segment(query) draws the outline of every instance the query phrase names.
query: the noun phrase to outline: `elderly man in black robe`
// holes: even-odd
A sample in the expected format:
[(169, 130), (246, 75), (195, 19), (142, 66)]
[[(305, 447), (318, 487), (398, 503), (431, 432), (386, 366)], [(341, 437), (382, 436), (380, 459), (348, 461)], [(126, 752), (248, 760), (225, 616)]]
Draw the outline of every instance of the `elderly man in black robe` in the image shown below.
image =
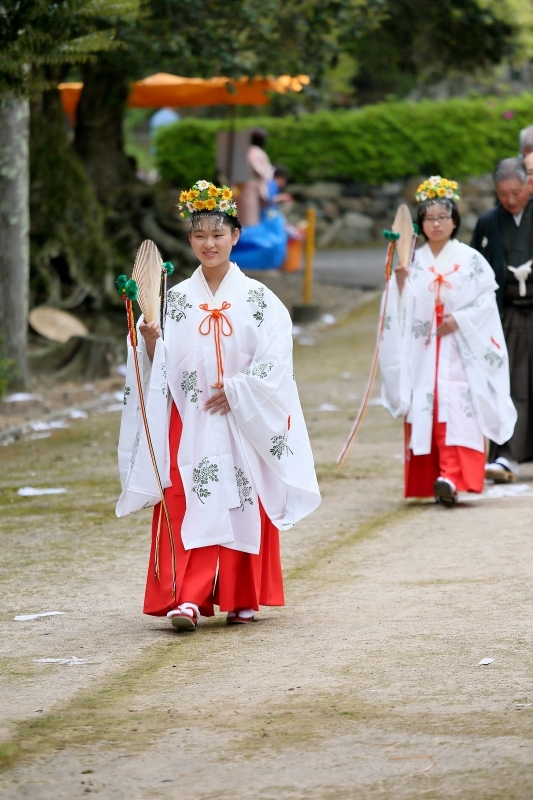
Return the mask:
[(502, 445), (491, 443), (486, 475), (498, 482), (514, 481), (519, 472), (519, 464), (533, 460), (533, 276), (531, 267), (533, 263), (533, 200), (523, 159), (518, 157), (501, 160), (493, 174), (499, 204), (479, 218), (471, 243), (492, 265), (498, 285), (497, 296), (509, 355), (511, 390), (511, 396), (518, 413), (518, 418), (512, 438)]

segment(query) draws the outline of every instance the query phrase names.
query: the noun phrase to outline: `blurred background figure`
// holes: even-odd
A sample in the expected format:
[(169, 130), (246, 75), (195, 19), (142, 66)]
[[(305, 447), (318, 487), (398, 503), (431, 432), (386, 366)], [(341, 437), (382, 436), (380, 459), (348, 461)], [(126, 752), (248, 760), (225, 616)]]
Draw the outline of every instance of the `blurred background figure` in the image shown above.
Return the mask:
[[(533, 461), (533, 279), (531, 267), (533, 263), (533, 200), (530, 193), (530, 183), (523, 158), (517, 157), (503, 159), (495, 168), (494, 179), (499, 205), (481, 216), (476, 226), (471, 243), (492, 265), (498, 285), (497, 295), (509, 357), (512, 400), (519, 414), (513, 437), (501, 446), (491, 443), (486, 476), (500, 482), (514, 480), (519, 471), (519, 463)], [(521, 147), (527, 138), (521, 135)], [(533, 126), (524, 130), (533, 132)]]
[(520, 131), (519, 140), (519, 146), (520, 154), (525, 157), (533, 152), (533, 124), (524, 128)]
[(289, 171), (282, 165), (275, 165), (273, 177), (268, 184), (269, 200), (275, 204), (291, 202), (293, 199), (292, 195), (284, 191), (289, 179)]
[(275, 170), (264, 148), (267, 141), (267, 132), (260, 128), (250, 130), (250, 142), (247, 153), (247, 161), (251, 171), (251, 179), (237, 187), (236, 198), (239, 218), (244, 225), (237, 245), (233, 248), (232, 255), (242, 269), (280, 269), (286, 258), (288, 237), (285, 218), (276, 206), (291, 197), (279, 191), (287, 184), (288, 172), (282, 166)]
[(260, 223), (262, 209), (268, 205), (270, 197), (269, 192), (269, 182), (274, 178), (274, 169), (264, 148), (266, 144), (268, 136), (264, 129), (256, 128), (251, 131), (247, 159), (252, 174), (251, 179), (242, 185), (236, 198), (239, 218), (244, 226), (254, 226)]
[(180, 116), (173, 108), (164, 107), (155, 112), (150, 119), (150, 126), (151, 138), (154, 139), (159, 128), (165, 126), (172, 124), (180, 120)]

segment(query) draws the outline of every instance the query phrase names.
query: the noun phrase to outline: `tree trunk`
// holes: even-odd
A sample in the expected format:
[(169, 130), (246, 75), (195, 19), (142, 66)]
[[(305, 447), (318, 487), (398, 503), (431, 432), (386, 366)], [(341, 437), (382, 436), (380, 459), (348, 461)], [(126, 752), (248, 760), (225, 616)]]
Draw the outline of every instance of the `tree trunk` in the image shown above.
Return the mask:
[(109, 207), (114, 207), (127, 184), (131, 183), (135, 173), (124, 151), (123, 130), (124, 111), (129, 90), (127, 74), (121, 67), (121, 54), (100, 54), (96, 62), (85, 64), (83, 68), (83, 89), (77, 112), (75, 146), (85, 165), (88, 174), (95, 188), (99, 201)]
[(23, 385), (27, 382), (27, 338), (29, 282), (29, 103), (27, 99), (4, 94), (0, 99), (0, 333), (3, 337), (7, 356), (15, 360), (19, 383)]

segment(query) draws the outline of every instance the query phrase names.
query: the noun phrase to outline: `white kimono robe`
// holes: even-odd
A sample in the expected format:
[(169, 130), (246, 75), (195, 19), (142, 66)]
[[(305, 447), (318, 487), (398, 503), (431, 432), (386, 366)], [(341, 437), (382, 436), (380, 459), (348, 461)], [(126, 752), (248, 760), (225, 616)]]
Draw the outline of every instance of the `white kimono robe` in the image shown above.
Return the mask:
[(441, 274), (440, 295), (445, 314), (452, 314), (458, 325), (457, 332), (441, 337), (437, 380), (438, 396), (438, 421), (446, 423), (446, 444), (463, 446), (484, 452), (484, 436), (500, 444), (512, 436), (517, 414), (510, 397), (509, 366), (506, 346), (495, 298), (496, 282), (490, 264), (475, 250), (452, 238), (435, 259), (428, 244), (417, 250), (409, 276), (400, 295), (394, 274), (391, 279), (380, 358), (382, 377), (382, 397), (385, 405), (393, 416), (404, 416), (412, 426), (410, 446), (414, 455), (425, 455), (431, 452), (436, 367), (436, 324), (435, 303)]
[[(259, 499), (276, 528), (287, 529), (319, 506), (320, 498), (311, 448), (294, 377), (292, 358), (292, 324), (286, 308), (268, 288), (244, 275), (234, 263), (213, 298), (200, 266), (190, 278), (169, 291), (164, 338), (157, 341), (152, 365), (146, 356), (143, 337), (139, 336), (138, 350), (143, 370), (144, 391), (152, 442), (164, 488), (169, 486), (169, 431), (170, 397), (175, 401), (184, 425), (178, 452), (178, 464), (186, 496), (186, 511), (181, 533), (185, 549), (217, 544), (253, 554), (259, 553), (261, 529)], [(130, 347), (119, 448), (119, 463), (122, 491), (115, 511), (119, 517), (158, 503), (160, 499), (139, 408), (132, 352)], [(204, 410), (205, 401), (216, 392), (218, 369), (214, 319), (209, 319), (210, 309), (222, 309), (226, 319), (219, 318), (224, 390), (232, 411), (226, 415), (210, 414)]]

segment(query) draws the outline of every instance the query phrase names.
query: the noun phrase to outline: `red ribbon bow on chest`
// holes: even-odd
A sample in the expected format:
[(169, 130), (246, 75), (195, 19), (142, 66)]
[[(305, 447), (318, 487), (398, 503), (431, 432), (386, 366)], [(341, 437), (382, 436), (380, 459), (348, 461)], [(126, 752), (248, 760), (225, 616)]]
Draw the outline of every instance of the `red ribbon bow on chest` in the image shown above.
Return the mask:
[(429, 287), (429, 291), (437, 291), (436, 304), (438, 305), (442, 305), (440, 294), (443, 286), (449, 289), (452, 289), (452, 284), (446, 280), (447, 276), (457, 272), (460, 268), (460, 264), (455, 264), (452, 270), (443, 274), (436, 272), (435, 266), (430, 266), (429, 271), (436, 276)]
[(214, 335), (217, 364), (217, 382), (215, 386), (219, 389), (223, 387), (222, 380), (224, 373), (222, 357), (221, 340), (221, 336), (231, 336), (233, 332), (232, 325), (224, 312), (231, 307), (230, 303), (223, 301), (221, 308), (209, 309), (207, 303), (200, 304), (199, 308), (204, 311), (208, 312), (206, 316), (202, 321), (199, 327), (199, 332), (206, 337), (213, 330)]
[(442, 274), (437, 272), (435, 266), (430, 266), (429, 271), (436, 276), (429, 287), (429, 291), (436, 291), (435, 308), (431, 322), (430, 330), (425, 341), (425, 346), (428, 347), (431, 340), (431, 332), (433, 328), (433, 323), (436, 317), (436, 328), (442, 323), (444, 314), (444, 306), (441, 297), (441, 290), (443, 286), (449, 289), (452, 289), (452, 284), (446, 280), (446, 276), (456, 273), (460, 268), (460, 264), (455, 264), (452, 270)]

